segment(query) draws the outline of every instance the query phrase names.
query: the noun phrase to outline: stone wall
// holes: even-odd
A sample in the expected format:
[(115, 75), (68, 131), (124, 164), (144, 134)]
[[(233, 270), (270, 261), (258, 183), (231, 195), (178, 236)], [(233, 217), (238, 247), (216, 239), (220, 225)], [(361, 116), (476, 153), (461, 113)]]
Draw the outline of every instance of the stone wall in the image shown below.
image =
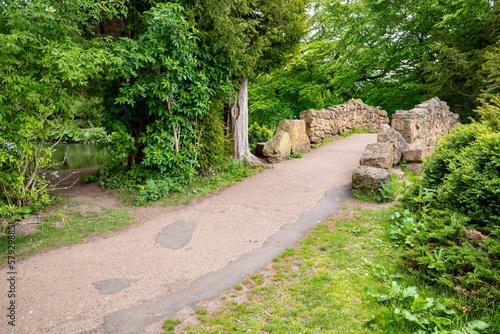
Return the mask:
[(353, 172), (352, 183), (353, 189), (370, 192), (375, 191), (384, 183), (389, 182), (389, 170), (400, 162), (401, 158), (408, 162), (408, 169), (411, 165), (420, 166), (425, 156), (432, 152), (434, 146), (439, 138), (447, 134), (457, 123), (458, 115), (451, 112), (446, 102), (434, 98), (416, 106), (412, 109), (407, 111), (397, 111), (392, 117), (392, 127), (381, 125), (377, 138), (377, 143), (368, 144), (360, 160), (360, 166)]
[(375, 107), (369, 106), (357, 100), (351, 100), (345, 104), (320, 110), (311, 109), (301, 113), (300, 118), (306, 122), (306, 131), (309, 138), (312, 143), (318, 143), (327, 137), (331, 137), (356, 128), (358, 129), (367, 128), (373, 131), (379, 131), (382, 124), (388, 124), (389, 120), (386, 112)]
[(409, 162), (422, 162), (425, 155), (431, 152), (438, 139), (448, 133), (457, 124), (458, 114), (450, 112), (448, 104), (436, 97), (416, 106), (412, 109), (407, 111), (398, 111), (392, 115), (392, 128), (400, 133), (408, 144), (408, 147), (404, 154), (403, 158)]

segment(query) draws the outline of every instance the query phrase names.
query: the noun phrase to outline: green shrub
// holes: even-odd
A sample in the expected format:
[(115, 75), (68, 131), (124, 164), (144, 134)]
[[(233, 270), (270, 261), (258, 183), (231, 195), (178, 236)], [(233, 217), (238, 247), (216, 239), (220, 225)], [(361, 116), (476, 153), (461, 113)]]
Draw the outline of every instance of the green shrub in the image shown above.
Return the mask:
[(476, 111), (480, 118), (481, 123), (486, 125), (492, 129), (493, 131), (500, 132), (500, 95), (492, 97), (489, 101), (483, 100), (481, 104)]
[(467, 298), (470, 306), (477, 307), (493, 307), (500, 297), (500, 289), (498, 285), (500, 278), (500, 268), (499, 264), (500, 246), (498, 233), (486, 236), (475, 230), (468, 217), (450, 210), (434, 210), (424, 213), (418, 221), (416, 216), (408, 211), (395, 214), (391, 217), (391, 224), (388, 230), (389, 237), (407, 248), (404, 254), (407, 269), (417, 274), (421, 277), (455, 290)]
[(262, 126), (255, 122), (254, 123), (250, 125), (248, 132), (250, 148), (252, 152), (255, 152), (256, 144), (261, 142), (265, 142), (269, 140), (273, 135), (273, 130), (270, 129), (263, 125)]
[(107, 144), (111, 141), (111, 137), (101, 126), (96, 128), (89, 128), (85, 129), (73, 128), (69, 128), (62, 130), (56, 130), (52, 131), (51, 136), (52, 141), (56, 142), (58, 141), (66, 143), (73, 143), (96, 144)]
[(210, 110), (202, 119), (200, 123), (201, 132), (200, 141), (199, 139), (200, 152), (198, 157), (199, 169), (205, 175), (216, 173), (222, 170), (227, 162), (227, 158), (230, 154), (230, 143), (225, 134), (225, 126), (217, 111), (219, 108), (223, 111), (222, 99), (213, 102)]
[(469, 321), (465, 325), (457, 324), (458, 320), (457, 312), (446, 305), (446, 301), (440, 298), (436, 299), (431, 297), (422, 297), (418, 292), (417, 287), (413, 286), (406, 287), (402, 286), (396, 281), (392, 281), (390, 286), (384, 294), (371, 289), (367, 289), (367, 294), (377, 299), (379, 302), (390, 305), (393, 310), (392, 316), (395, 317), (393, 321), (406, 329), (412, 329), (417, 333), (449, 333), (446, 329), (452, 329), (452, 333), (457, 334), (469, 334), (474, 333), (478, 334), (478, 330), (488, 329), (489, 325), (483, 321), (477, 320)]
[(449, 134), (443, 138), (441, 140), (434, 150), (433, 154), (426, 158), (423, 165), (423, 171), (425, 175), (423, 179), (423, 187), (430, 189), (437, 189), (442, 183), (446, 175), (450, 174), (450, 163), (456, 159), (461, 150), (473, 143), (482, 134), (489, 132), (488, 126), (478, 123), (474, 123), (472, 124), (458, 126)]
[(467, 215), (477, 224), (481, 227), (494, 226), (500, 224), (500, 133), (479, 134), (477, 140), (462, 150), (450, 164), (449, 167), (450, 173), (443, 179), (442, 184), (437, 191), (438, 200), (443, 204), (455, 209)]

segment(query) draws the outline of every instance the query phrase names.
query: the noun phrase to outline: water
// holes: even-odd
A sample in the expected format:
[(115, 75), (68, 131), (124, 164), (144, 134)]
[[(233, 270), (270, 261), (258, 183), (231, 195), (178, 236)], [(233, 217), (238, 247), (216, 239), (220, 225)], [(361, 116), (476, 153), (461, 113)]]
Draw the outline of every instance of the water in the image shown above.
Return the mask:
[[(57, 169), (76, 169), (97, 166), (99, 166), (105, 163), (109, 155), (106, 149), (102, 148), (97, 145), (83, 144), (58, 144), (54, 147), (55, 151), (52, 155), (52, 162), (58, 163), (63, 161), (65, 162)], [(66, 160), (64, 161), (64, 157), (66, 154)]]

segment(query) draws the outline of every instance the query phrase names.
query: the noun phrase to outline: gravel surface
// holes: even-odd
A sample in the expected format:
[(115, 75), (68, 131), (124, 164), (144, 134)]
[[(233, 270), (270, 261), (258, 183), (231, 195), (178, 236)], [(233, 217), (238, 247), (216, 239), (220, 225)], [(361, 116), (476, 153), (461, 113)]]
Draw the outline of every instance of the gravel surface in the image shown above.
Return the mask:
[[(142, 208), (137, 211), (139, 223), (121, 231), (69, 247), (64, 247), (25, 258), (17, 264), (16, 327), (8, 326), (5, 315), (0, 325), (0, 333), (160, 333), (162, 320), (173, 315), (183, 308), (205, 299), (214, 298), (249, 274), (264, 266), (283, 250), (297, 241), (313, 226), (325, 220), (339, 209), (346, 199), (352, 198), (350, 187), (352, 174), (366, 145), (376, 141), (376, 135), (352, 135), (335, 141), (305, 154), (303, 158), (286, 161), (206, 198), (194, 201), (191, 205), (165, 208)], [(7, 293), (3, 292), (1, 306), (4, 310), (8, 307)], [(93, 198), (89, 187), (85, 196)], [(3, 267), (3, 277), (7, 277), (7, 269)]]

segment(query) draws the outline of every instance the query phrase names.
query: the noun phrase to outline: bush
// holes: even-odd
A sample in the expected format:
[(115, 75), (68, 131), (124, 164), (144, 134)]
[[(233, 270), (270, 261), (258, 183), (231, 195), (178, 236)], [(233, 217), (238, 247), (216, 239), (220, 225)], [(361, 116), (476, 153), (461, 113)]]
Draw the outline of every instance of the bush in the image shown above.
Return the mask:
[(111, 140), (111, 136), (107, 134), (104, 128), (100, 127), (94, 128), (81, 129), (77, 128), (70, 128), (62, 130), (56, 130), (52, 131), (51, 136), (52, 141), (56, 142), (59, 141), (66, 143), (73, 143), (96, 144), (108, 144)]
[(476, 141), (467, 147), (463, 149), (449, 165), (450, 172), (444, 179), (442, 184), (437, 191), (437, 198), (441, 203), (467, 215), (477, 224), (481, 227), (491, 227), (500, 224), (500, 133), (490, 133), (478, 136)]
[(230, 143), (225, 134), (225, 126), (217, 111), (219, 108), (223, 111), (223, 99), (219, 100), (215, 99), (211, 106), (211, 110), (203, 117), (200, 123), (201, 133), (199, 142), (200, 152), (198, 159), (200, 172), (206, 175), (219, 172), (225, 167), (230, 150)]
[(423, 166), (423, 171), (425, 175), (423, 179), (423, 188), (437, 189), (442, 183), (446, 175), (450, 173), (450, 167), (451, 162), (457, 159), (457, 155), (461, 152), (461, 150), (473, 143), (481, 135), (489, 132), (489, 128), (483, 124), (477, 123), (466, 125), (460, 125), (455, 128), (453, 132), (443, 138), (436, 147), (432, 155), (428, 156), (425, 160)]
[(270, 129), (263, 125), (262, 126), (255, 122), (251, 124), (248, 131), (249, 141), (250, 148), (252, 152), (255, 152), (256, 144), (262, 142), (267, 142), (273, 135), (273, 130)]
[(438, 283), (456, 291), (465, 296), (470, 306), (477, 307), (492, 307), (500, 297), (500, 290), (497, 284), (500, 280), (500, 267), (498, 263), (500, 244), (497, 236), (493, 235), (485, 236), (471, 227), (468, 217), (450, 210), (432, 210), (422, 215), (421, 219), (417, 221), (409, 211), (393, 215), (391, 225), (388, 230), (391, 238), (396, 240), (407, 247), (404, 256), (407, 269), (428, 280)]

